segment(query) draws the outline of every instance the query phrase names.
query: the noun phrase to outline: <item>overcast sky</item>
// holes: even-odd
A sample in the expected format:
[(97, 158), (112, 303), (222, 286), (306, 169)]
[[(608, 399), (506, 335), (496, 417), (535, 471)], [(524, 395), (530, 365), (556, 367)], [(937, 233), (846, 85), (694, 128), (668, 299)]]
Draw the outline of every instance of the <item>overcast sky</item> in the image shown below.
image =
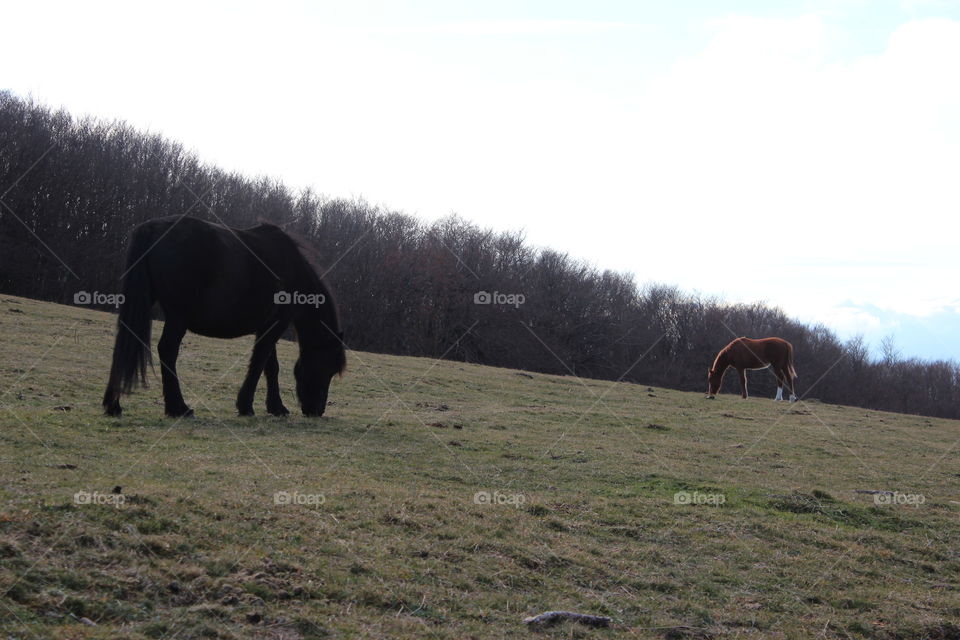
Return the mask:
[(523, 229), (532, 243), (565, 251), (599, 266), (633, 272), (640, 282), (655, 281), (736, 301), (766, 301), (803, 320), (825, 323), (844, 337), (862, 332), (875, 349), (891, 333), (905, 356), (960, 358), (960, 0), (848, 0), (797, 2), (688, 0), (415, 2), (340, 1), (333, 2), (267, 3), (5, 2), (0, 87), (73, 112), (115, 118), (173, 137), (224, 169), (275, 176), (294, 188), (309, 186), (331, 197), (357, 197), (430, 220), (452, 213), (495, 229)]

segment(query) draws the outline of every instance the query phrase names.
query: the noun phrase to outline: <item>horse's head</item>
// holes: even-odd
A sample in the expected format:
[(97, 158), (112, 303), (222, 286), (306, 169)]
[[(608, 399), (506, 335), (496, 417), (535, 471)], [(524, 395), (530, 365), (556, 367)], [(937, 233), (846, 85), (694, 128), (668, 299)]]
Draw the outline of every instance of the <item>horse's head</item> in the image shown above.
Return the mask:
[(713, 399), (719, 392), (721, 387), (724, 371), (718, 368), (712, 368), (708, 370), (708, 386), (707, 399)]
[(345, 350), (342, 341), (338, 340), (321, 346), (301, 344), (300, 355), (294, 367), (294, 374), (296, 381), (296, 392), (304, 415), (310, 417), (321, 417), (326, 409), (330, 383), (334, 375), (342, 373), (346, 365)]

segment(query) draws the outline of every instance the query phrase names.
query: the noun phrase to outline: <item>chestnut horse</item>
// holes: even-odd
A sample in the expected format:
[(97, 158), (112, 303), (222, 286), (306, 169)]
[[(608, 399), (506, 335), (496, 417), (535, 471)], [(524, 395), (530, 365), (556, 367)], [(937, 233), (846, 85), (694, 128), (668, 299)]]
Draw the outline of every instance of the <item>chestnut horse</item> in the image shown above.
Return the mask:
[(725, 371), (731, 366), (737, 369), (740, 379), (742, 398), (748, 398), (747, 389), (746, 369), (763, 369), (771, 366), (778, 382), (775, 400), (779, 401), (783, 400), (783, 387), (785, 382), (790, 392), (790, 402), (796, 401), (795, 388), (795, 380), (797, 376), (794, 366), (793, 346), (785, 340), (775, 337), (756, 339), (741, 337), (732, 341), (718, 353), (712, 367), (708, 370), (708, 391), (707, 398), (713, 399), (720, 390)]

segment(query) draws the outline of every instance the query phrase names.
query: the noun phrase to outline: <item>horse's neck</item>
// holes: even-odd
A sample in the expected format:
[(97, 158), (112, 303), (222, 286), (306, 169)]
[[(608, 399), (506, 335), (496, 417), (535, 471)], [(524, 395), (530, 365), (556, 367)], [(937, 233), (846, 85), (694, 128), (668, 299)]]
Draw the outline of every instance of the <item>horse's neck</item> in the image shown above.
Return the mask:
[(720, 352), (716, 358), (714, 363), (713, 370), (722, 372), (726, 370), (731, 364), (731, 360), (727, 351), (725, 350)]
[[(315, 308), (307, 308), (294, 321), (294, 325), (298, 334), (298, 338), (315, 344), (319, 343), (338, 342), (339, 323), (336, 312), (331, 304), (322, 304)], [(328, 297), (327, 302), (331, 302)]]

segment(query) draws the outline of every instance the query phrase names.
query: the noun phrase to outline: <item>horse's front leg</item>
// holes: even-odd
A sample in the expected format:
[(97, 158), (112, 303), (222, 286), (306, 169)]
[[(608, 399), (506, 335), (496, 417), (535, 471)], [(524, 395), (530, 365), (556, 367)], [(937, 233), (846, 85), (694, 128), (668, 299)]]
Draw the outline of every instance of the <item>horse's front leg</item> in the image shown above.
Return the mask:
[(264, 370), (264, 374), (267, 384), (267, 393), (266, 404), (267, 412), (276, 416), (285, 416), (289, 414), (289, 410), (284, 406), (280, 395), (278, 378), (279, 370), (279, 365), (276, 352), (276, 346), (275, 344), (268, 355)]
[(742, 396), (743, 399), (747, 399), (748, 395), (747, 388), (747, 384), (746, 369), (737, 369), (740, 381)]
[(236, 404), (240, 416), (254, 416), (253, 403), (254, 395), (259, 378), (263, 373), (269, 359), (271, 351), (275, 353), (276, 343), (283, 332), (285, 328), (275, 324), (269, 331), (256, 333), (256, 341), (252, 353), (246, 377), (239, 391)]

